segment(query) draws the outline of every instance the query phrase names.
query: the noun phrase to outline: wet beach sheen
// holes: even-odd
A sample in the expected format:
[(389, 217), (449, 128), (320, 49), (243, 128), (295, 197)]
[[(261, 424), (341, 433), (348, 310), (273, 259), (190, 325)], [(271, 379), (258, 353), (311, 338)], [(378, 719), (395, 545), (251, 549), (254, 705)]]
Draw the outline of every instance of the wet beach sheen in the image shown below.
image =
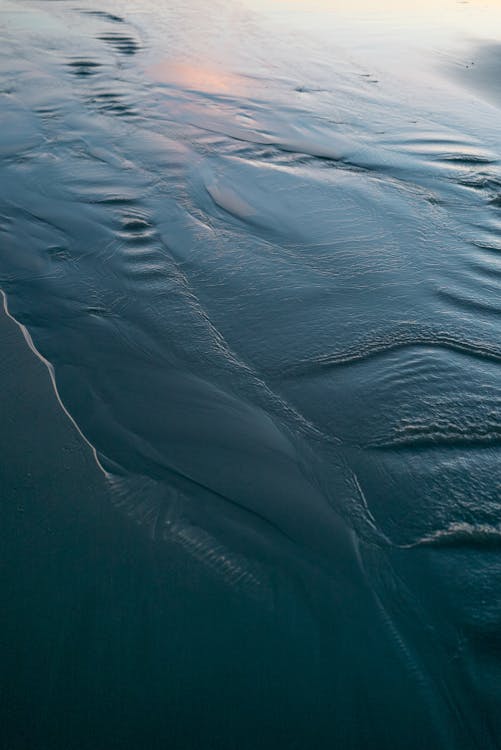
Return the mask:
[(0, 327), (2, 350), (2, 585), (7, 594), (1, 646), (5, 750), (95, 750), (170, 747), (175, 750), (299, 748), (494, 750), (501, 747), (500, 461), (501, 101), (501, 11), (496, 2), (346, 3), (342, 0), (216, 0), (212, 3), (133, 0), (0, 0), (0, 285), (6, 304)]

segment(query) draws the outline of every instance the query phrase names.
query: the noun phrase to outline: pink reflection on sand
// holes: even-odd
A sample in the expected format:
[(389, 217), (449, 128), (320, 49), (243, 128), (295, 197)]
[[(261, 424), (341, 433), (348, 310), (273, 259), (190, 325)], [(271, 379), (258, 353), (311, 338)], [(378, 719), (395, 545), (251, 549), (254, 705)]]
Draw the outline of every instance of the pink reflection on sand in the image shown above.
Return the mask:
[(248, 93), (250, 80), (245, 77), (234, 74), (219, 68), (199, 64), (175, 62), (167, 60), (156, 64), (149, 69), (149, 73), (155, 80), (174, 85), (191, 90), (217, 94), (239, 94)]

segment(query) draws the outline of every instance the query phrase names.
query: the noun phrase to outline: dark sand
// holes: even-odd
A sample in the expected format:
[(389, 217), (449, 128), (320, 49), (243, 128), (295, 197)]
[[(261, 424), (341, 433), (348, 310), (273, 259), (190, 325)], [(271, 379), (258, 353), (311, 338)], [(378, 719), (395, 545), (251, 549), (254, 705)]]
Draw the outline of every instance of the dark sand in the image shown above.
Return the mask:
[(16, 508), (20, 536), (24, 527), (31, 525), (27, 516), (39, 506), (56, 511), (62, 507), (77, 509), (103, 498), (106, 493), (105, 478), (96, 461), (93, 452), (63, 409), (55, 392), (48, 369), (31, 348), (20, 327), (6, 311), (2, 302), (0, 314), (0, 346), (2, 353), (0, 364), (2, 429), (0, 433), (0, 446), (2, 481), (2, 501), (8, 510)]
[(174, 747), (226, 747), (227, 740), (245, 730), (250, 743), (264, 732), (278, 743), (291, 740), (291, 732), (308, 731), (303, 719), (290, 723), (275, 719), (277, 709), (284, 715), (314, 700), (300, 693), (303, 679), (310, 674), (305, 655), (297, 651), (298, 644), (272, 626), (266, 612), (253, 611), (235, 599), (219, 581), (178, 546), (155, 541), (111, 503), (105, 477), (90, 448), (63, 409), (55, 393), (47, 367), (30, 348), (19, 326), (2, 308), (0, 314), (0, 383), (2, 426), (0, 431), (1, 507), (0, 587), (3, 599), (0, 646), (1, 750), (58, 750), (64, 748), (91, 750), (139, 747), (143, 741), (148, 748), (164, 747), (167, 737)]
[[(6, 313), (2, 306), (0, 314), (0, 391), (2, 426), (0, 431), (2, 530), (0, 577), (3, 598), (0, 655), (2, 666), (2, 747), (14, 750), (28, 746), (38, 734), (41, 718), (33, 710), (34, 705), (50, 705), (61, 655), (71, 641), (71, 633), (66, 630), (81, 595), (82, 576), (88, 570), (84, 555), (78, 562), (78, 577), (71, 551), (79, 548), (88, 558), (93, 554), (89, 544), (89, 536), (96, 532), (103, 506), (109, 513), (104, 476), (95, 461), (93, 453), (62, 408), (56, 396), (47, 368), (29, 347), (18, 325)], [(58, 730), (55, 722), (48, 736)], [(45, 709), (44, 721), (49, 720)]]

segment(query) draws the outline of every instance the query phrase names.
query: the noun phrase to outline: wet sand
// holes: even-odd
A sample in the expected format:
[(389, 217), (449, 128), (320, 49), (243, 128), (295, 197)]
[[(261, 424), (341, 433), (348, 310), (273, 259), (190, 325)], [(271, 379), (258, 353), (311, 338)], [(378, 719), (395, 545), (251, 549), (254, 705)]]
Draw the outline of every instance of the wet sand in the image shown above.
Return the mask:
[(20, 328), (2, 304), (0, 316), (0, 342), (2, 358), (0, 367), (3, 429), (0, 435), (0, 450), (2, 457), (2, 496), (9, 507), (17, 506), (20, 515), (26, 510), (25, 505), (43, 505), (81, 508), (82, 492), (94, 505), (99, 499), (102, 503), (107, 492), (103, 473), (96, 463), (93, 452), (63, 409), (57, 397), (47, 367), (31, 348)]
[[(323, 715), (314, 696), (302, 696), (303, 679), (319, 680), (309, 654), (301, 653), (301, 640), (292, 637), (265, 612), (235, 598), (220, 581), (218, 565), (212, 575), (204, 555), (198, 564), (189, 546), (157, 543), (112, 503), (113, 496), (91, 449), (61, 407), (46, 366), (29, 347), (17, 323), (2, 309), (0, 313), (0, 398), (2, 421), (0, 440), (2, 542), (0, 554), (0, 581), (3, 602), (0, 646), (2, 747), (6, 750), (55, 749), (106, 750), (111, 747), (132, 748), (144, 742), (149, 748), (180, 747), (228, 748), (235, 737), (254, 748), (261, 738), (281, 744), (309, 734), (308, 717), (316, 716), (318, 731), (322, 732)], [(275, 722), (277, 711), (284, 716), (292, 710), (297, 720)]]
[(3, 316), (2, 455), (3, 584), (8, 600), (0, 660), (6, 666), (5, 735), (9, 749), (131, 750), (141, 744), (184, 750), (328, 749), (489, 750), (500, 746), (499, 584), (501, 399), (499, 318), (501, 153), (495, 3), (437, 3), (297, 2), (194, 0), (187, 4), (111, 0), (100, 10), (91, 2), (0, 1), (0, 240), (0, 290), (52, 372), (30, 350), (15, 323)]

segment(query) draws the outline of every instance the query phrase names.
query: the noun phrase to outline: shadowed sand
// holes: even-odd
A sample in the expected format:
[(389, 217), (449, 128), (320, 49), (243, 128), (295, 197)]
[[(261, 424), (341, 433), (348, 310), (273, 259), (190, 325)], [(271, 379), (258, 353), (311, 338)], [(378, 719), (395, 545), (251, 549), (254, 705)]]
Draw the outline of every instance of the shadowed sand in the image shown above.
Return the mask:
[[(0, 551), (0, 582), (3, 598), (0, 650), (2, 749), (37, 747), (105, 750), (111, 747), (136, 747), (144, 740), (150, 748), (165, 747), (164, 738), (169, 737), (173, 747), (217, 747), (221, 733), (234, 734), (240, 724), (261, 732), (266, 726), (278, 743), (289, 742), (298, 722), (270, 729), (275, 711), (314, 705), (314, 697), (302, 696), (301, 685), (310, 676), (309, 654), (304, 654), (280, 632), (271, 630), (266, 614), (233, 599), (229, 591), (179, 547), (155, 542), (111, 504), (106, 480), (90, 448), (59, 403), (47, 367), (31, 349), (20, 327), (0, 306), (0, 405), (3, 427), (0, 431), (1, 542)], [(257, 705), (260, 718), (255, 728)]]
[(20, 328), (1, 305), (0, 314), (0, 348), (3, 354), (0, 363), (1, 409), (4, 428), (0, 433), (0, 449), (2, 473), (2, 502), (9, 507), (16, 505), (20, 520), (33, 502), (46, 503), (53, 507), (55, 503), (78, 507), (82, 501), (87, 506), (89, 498), (98, 499), (106, 494), (105, 477), (96, 462), (92, 451), (64, 411), (56, 396), (47, 367), (30, 348)]

